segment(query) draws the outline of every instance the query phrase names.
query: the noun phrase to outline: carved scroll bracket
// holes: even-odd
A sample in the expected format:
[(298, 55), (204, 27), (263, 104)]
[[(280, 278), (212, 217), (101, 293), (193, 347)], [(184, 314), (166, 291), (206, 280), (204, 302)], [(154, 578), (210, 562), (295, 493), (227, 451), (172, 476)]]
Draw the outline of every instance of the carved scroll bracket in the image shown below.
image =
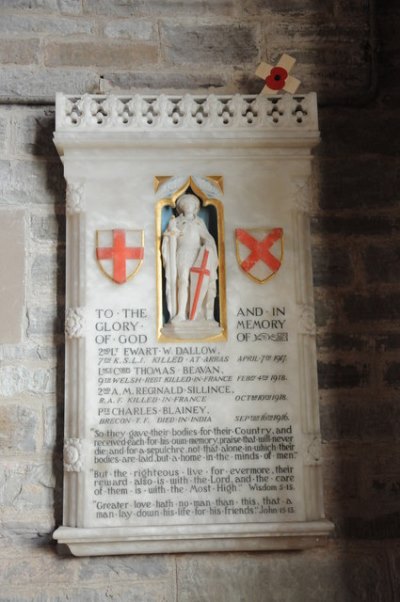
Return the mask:
[(86, 322), (85, 309), (82, 307), (74, 307), (66, 309), (65, 328), (65, 333), (68, 338), (79, 338), (85, 336), (85, 330)]
[(312, 208), (312, 196), (311, 179), (309, 176), (305, 177), (299, 177), (295, 177), (292, 181), (294, 189), (294, 203), (296, 208), (301, 211), (306, 213), (310, 213)]
[(83, 467), (82, 440), (77, 438), (67, 438), (64, 442), (64, 470), (67, 472), (80, 472)]
[(322, 465), (322, 450), (321, 443), (319, 435), (312, 433), (303, 434), (303, 453), (304, 465), (307, 466)]
[(300, 305), (299, 304), (298, 324), (300, 334), (315, 335), (316, 333), (316, 327), (315, 322), (314, 307), (309, 304), (304, 304)]
[(67, 214), (71, 215), (85, 211), (84, 194), (84, 187), (83, 183), (67, 183), (66, 200), (66, 208)]

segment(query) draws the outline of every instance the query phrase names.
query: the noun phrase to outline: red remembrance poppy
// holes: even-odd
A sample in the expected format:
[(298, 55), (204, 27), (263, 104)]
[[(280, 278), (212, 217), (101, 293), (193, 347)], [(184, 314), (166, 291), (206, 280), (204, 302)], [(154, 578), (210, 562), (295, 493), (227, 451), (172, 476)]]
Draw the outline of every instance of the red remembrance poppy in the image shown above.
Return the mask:
[(279, 90), (283, 89), (285, 85), (285, 81), (288, 76), (287, 70), (282, 67), (273, 67), (270, 73), (265, 80), (266, 85), (273, 90)]

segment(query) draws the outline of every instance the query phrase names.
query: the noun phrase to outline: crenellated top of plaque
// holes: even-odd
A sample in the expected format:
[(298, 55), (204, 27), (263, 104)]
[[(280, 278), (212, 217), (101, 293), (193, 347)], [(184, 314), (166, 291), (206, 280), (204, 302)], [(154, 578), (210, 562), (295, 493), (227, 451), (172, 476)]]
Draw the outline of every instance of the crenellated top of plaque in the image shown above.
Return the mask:
[(317, 98), (315, 93), (275, 96), (237, 95), (194, 95), (186, 94), (182, 96), (158, 95), (91, 95), (75, 96), (58, 93), (56, 101), (56, 144), (62, 148), (65, 141), (73, 135), (84, 133), (90, 138), (92, 134), (96, 134), (96, 140), (101, 132), (118, 134), (129, 133), (131, 138), (137, 134), (142, 140), (167, 137), (198, 139), (211, 137), (217, 140), (222, 138), (263, 139), (273, 144), (280, 140), (285, 140), (285, 144), (312, 147), (319, 141)]

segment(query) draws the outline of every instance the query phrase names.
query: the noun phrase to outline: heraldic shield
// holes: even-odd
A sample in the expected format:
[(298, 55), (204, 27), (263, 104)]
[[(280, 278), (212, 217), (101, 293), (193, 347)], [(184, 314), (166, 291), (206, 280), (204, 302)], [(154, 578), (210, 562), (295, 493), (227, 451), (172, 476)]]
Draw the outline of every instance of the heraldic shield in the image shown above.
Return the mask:
[[(195, 262), (190, 271), (190, 303), (189, 320), (193, 320), (197, 318), (199, 314), (199, 311), (207, 294), (210, 280), (210, 265), (212, 262), (212, 256), (210, 259), (210, 250), (203, 246), (200, 250)], [(213, 271), (215, 272), (215, 266)]]
[(276, 273), (281, 267), (283, 256), (283, 228), (260, 228), (240, 229), (235, 230), (236, 242), (236, 250), (237, 258), (240, 268), (252, 279), (259, 283), (264, 283)]
[(142, 265), (144, 254), (144, 235), (143, 230), (136, 230), (114, 229), (112, 230), (98, 230), (96, 234), (96, 258), (101, 270), (109, 279), (118, 284), (123, 284), (133, 277), (138, 271)]

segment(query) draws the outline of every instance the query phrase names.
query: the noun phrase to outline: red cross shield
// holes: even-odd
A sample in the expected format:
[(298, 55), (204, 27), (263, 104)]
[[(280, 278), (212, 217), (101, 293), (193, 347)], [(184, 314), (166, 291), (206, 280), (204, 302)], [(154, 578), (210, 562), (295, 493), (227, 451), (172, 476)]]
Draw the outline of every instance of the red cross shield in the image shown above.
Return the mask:
[(210, 275), (209, 264), (209, 257), (210, 253), (208, 249), (202, 247), (196, 260), (190, 271), (190, 305), (189, 320), (193, 320), (196, 319), (203, 301), (206, 294)]
[(247, 276), (259, 283), (264, 283), (280, 269), (283, 257), (283, 228), (257, 228), (245, 229), (239, 228), (235, 230), (236, 244), (236, 249), (237, 259), (240, 267)]
[(96, 258), (101, 271), (114, 282), (118, 284), (122, 284), (133, 277), (138, 271), (142, 265), (144, 254), (144, 235), (143, 230), (136, 230), (114, 229), (112, 230), (98, 230), (96, 234)]

